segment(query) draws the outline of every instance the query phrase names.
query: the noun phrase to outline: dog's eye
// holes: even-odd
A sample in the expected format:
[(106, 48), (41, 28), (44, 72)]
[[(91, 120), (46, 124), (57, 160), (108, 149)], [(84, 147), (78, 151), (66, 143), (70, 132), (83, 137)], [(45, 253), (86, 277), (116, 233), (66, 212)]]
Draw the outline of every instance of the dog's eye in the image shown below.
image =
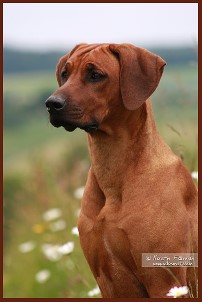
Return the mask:
[(62, 80), (66, 80), (67, 78), (67, 71), (62, 71), (61, 76)]
[(106, 77), (104, 74), (94, 71), (91, 71), (89, 77), (90, 81), (95, 82), (99, 81)]

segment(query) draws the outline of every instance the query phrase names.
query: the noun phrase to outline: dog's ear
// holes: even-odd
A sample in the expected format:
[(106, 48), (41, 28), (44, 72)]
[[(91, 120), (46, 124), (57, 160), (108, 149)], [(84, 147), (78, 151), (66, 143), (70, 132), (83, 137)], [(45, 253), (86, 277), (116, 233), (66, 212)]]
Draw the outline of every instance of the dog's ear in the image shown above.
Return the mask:
[(61, 57), (57, 64), (56, 69), (56, 75), (57, 81), (59, 85), (60, 87), (61, 85), (61, 80), (60, 76), (62, 69), (66, 63), (68, 59), (72, 56), (73, 53), (81, 47), (85, 45), (88, 45), (83, 43), (84, 44), (79, 44), (74, 47), (70, 52), (65, 55)]
[(149, 97), (153, 93), (157, 87), (163, 72), (164, 67), (166, 63), (162, 58), (144, 49), (134, 46), (130, 44), (110, 44), (109, 48), (118, 58), (120, 62), (120, 79), (121, 93), (123, 101), (125, 107), (130, 110), (134, 110), (140, 107)]

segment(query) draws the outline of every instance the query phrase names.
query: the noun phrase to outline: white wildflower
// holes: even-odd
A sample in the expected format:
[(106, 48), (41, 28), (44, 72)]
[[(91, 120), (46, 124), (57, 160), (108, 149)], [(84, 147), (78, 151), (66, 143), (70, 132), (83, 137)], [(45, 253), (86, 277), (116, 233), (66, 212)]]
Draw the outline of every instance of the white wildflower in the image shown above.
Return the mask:
[(67, 242), (67, 243), (58, 247), (58, 252), (62, 255), (70, 254), (74, 249), (74, 242)]
[(77, 227), (73, 227), (71, 231), (72, 234), (78, 236), (79, 236), (79, 232)]
[(192, 178), (197, 180), (198, 182), (198, 171), (193, 171), (191, 174)]
[(23, 253), (27, 253), (31, 251), (36, 247), (36, 243), (32, 241), (27, 241), (29, 242), (25, 242), (19, 245), (18, 247), (19, 251)]
[(68, 242), (62, 245), (42, 244), (42, 251), (46, 258), (51, 261), (57, 261), (61, 259), (63, 255), (71, 254), (74, 249), (74, 242)]
[(84, 187), (83, 186), (78, 188), (74, 191), (74, 197), (78, 199), (81, 199), (83, 196), (84, 191)]
[(44, 283), (50, 278), (51, 274), (49, 270), (45, 269), (40, 271), (35, 275), (36, 282), (37, 281), (39, 283)]
[(66, 228), (66, 222), (63, 220), (61, 219), (57, 221), (51, 223), (49, 227), (52, 232), (56, 232), (62, 230)]
[(183, 286), (181, 287), (177, 287), (171, 288), (167, 294), (167, 296), (172, 296), (173, 298), (177, 298), (185, 295), (188, 294), (189, 291), (187, 286)]
[(43, 218), (46, 221), (50, 221), (56, 219), (62, 215), (62, 211), (60, 209), (56, 208), (52, 208), (50, 209), (45, 212), (44, 211)]
[(60, 247), (57, 245), (47, 244), (43, 244), (42, 247), (42, 251), (46, 258), (51, 261), (57, 261), (61, 259), (62, 257), (62, 256), (58, 249)]
[(91, 297), (95, 296), (100, 294), (100, 290), (98, 286), (96, 286), (96, 287), (88, 292), (88, 296)]

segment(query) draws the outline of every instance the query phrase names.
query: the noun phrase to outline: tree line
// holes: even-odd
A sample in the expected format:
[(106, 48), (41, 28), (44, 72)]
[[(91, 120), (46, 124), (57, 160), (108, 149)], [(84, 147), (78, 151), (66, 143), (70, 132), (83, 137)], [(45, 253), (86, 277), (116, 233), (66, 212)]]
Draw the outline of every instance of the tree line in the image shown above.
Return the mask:
[[(40, 52), (22, 51), (11, 48), (4, 48), (3, 62), (3, 66), (4, 74), (12, 73), (27, 72), (47, 71), (51, 71), (55, 70), (56, 64), (61, 56), (65, 54), (65, 52), (59, 51), (44, 52)], [(155, 53), (159, 55), (167, 62), (167, 66), (178, 65), (184, 65), (192, 63), (197, 63), (197, 49), (193, 47), (188, 47), (184, 48), (148, 48), (148, 50)]]

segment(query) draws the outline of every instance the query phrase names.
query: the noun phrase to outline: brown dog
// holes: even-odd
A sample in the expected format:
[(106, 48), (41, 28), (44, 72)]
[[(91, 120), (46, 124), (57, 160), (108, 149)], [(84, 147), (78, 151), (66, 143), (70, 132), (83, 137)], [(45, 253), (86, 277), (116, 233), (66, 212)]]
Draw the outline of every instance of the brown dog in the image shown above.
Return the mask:
[(149, 98), (159, 84), (165, 63), (161, 58), (143, 49), (127, 44), (82, 44), (75, 47), (72, 51), (61, 58), (57, 66), (57, 79), (60, 86), (46, 102), (47, 109), (50, 114), (50, 120), (54, 127), (62, 126), (68, 131), (72, 131), (78, 127), (88, 132), (89, 146), (92, 165), (90, 169), (82, 203), (82, 207), (78, 225), (82, 249), (101, 291), (103, 297), (165, 297), (171, 287), (188, 285), (196, 297), (196, 268), (178, 267), (142, 267), (142, 253), (188, 253), (197, 251), (197, 191), (189, 173), (183, 165), (181, 161), (162, 140), (157, 132)]

